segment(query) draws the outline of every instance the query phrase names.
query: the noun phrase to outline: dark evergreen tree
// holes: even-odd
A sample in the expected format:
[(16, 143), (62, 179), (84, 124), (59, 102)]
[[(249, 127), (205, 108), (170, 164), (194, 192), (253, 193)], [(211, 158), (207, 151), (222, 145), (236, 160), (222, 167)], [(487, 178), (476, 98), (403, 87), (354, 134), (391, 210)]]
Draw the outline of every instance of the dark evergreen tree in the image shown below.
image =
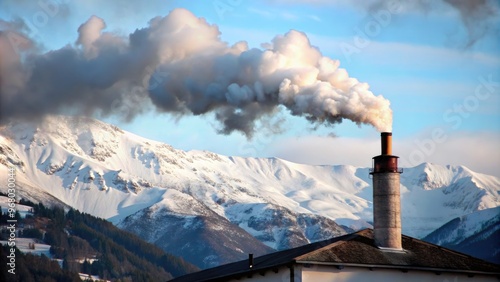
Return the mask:
[(30, 228), (28, 229), (24, 229), (21, 237), (29, 238), (33, 238), (41, 240), (43, 239), (43, 235), (41, 231), (38, 229), (34, 228)]

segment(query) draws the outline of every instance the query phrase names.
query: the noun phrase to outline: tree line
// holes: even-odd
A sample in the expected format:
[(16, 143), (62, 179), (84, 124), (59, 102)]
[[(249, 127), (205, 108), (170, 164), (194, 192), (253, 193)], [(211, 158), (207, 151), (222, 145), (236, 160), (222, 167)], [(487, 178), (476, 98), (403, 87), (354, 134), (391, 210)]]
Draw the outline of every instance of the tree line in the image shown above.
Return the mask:
[[(180, 258), (167, 253), (155, 245), (146, 242), (135, 235), (120, 229), (104, 219), (98, 218), (71, 208), (66, 211), (59, 207), (47, 207), (40, 203), (36, 204), (23, 199), (22, 204), (33, 207), (33, 215), (19, 220), (19, 224), (25, 223), (32, 227), (24, 229), (18, 236), (29, 238), (35, 238), (41, 242), (51, 245), (50, 252), (53, 259), (47, 257), (27, 254), (22, 254), (17, 250), (19, 268), (15, 276), (7, 273), (6, 264), (2, 261), (8, 249), (4, 249), (0, 255), (0, 271), (5, 277), (0, 276), (0, 281), (80, 281), (78, 273), (97, 275), (102, 279), (117, 281), (165, 281), (175, 277), (199, 270), (198, 268)], [(4, 221), (6, 215), (0, 214), (0, 224)], [(62, 267), (57, 263), (54, 259), (62, 260)], [(0, 236), (5, 238), (8, 234), (2, 233)]]

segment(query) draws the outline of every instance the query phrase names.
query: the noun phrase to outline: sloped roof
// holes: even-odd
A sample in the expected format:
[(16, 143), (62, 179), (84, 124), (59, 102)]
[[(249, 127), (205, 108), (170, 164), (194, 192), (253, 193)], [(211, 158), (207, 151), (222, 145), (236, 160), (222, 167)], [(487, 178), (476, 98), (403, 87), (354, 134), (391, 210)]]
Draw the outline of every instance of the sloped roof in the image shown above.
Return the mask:
[(279, 267), (295, 264), (316, 264), (347, 265), (363, 267), (371, 267), (407, 269), (416, 269), (445, 272), (482, 273), (500, 276), (500, 266), (454, 251), (407, 236), (402, 235), (402, 243), (404, 251), (395, 251), (380, 249), (374, 244), (373, 229), (365, 229), (354, 233), (306, 245), (291, 249), (277, 252), (254, 258), (253, 267), (250, 269), (248, 260), (239, 261), (179, 277), (172, 280), (173, 282), (192, 281), (219, 281), (269, 270), (273, 270)]

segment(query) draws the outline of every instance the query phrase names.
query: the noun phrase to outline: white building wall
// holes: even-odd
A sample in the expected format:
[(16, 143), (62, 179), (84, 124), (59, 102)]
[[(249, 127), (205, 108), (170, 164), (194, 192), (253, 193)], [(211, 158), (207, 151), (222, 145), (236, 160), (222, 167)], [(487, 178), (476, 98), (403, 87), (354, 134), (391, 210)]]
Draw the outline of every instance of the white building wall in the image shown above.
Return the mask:
[[(242, 277), (238, 280), (234, 279), (229, 281), (232, 282), (250, 281), (255, 282), (290, 282), (290, 268), (286, 267), (279, 268), (277, 273), (271, 270), (267, 270), (262, 276), (260, 273), (254, 273), (251, 278), (246, 276)], [(302, 276), (301, 272), (302, 266), (296, 265), (294, 268), (294, 282), (302, 282)]]
[(427, 281), (432, 282), (466, 282), (499, 281), (493, 276), (488, 276), (476, 275), (472, 277), (463, 274), (443, 273), (438, 275), (433, 272), (410, 270), (406, 273), (398, 270), (373, 269), (371, 272), (368, 268), (352, 267), (346, 267), (340, 270), (333, 266), (312, 266), (309, 268), (304, 267), (302, 270), (302, 282), (351, 282), (353, 281), (386, 282), (394, 281), (415, 282)]

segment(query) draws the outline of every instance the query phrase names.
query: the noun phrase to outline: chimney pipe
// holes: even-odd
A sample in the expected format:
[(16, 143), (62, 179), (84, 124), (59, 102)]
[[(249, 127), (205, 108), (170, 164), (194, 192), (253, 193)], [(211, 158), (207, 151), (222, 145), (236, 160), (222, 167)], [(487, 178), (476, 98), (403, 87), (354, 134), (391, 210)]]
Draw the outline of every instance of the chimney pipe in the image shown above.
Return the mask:
[(374, 237), (375, 243), (378, 247), (387, 249), (402, 250), (401, 231), (400, 200), (400, 174), (402, 171), (398, 169), (397, 161), (398, 157), (392, 155), (392, 133), (384, 131), (381, 135), (381, 155), (377, 156), (373, 158), (373, 167), (370, 173), (373, 177), (373, 205)]
[(392, 155), (392, 133), (390, 132), (382, 132), (381, 135), (381, 155)]

